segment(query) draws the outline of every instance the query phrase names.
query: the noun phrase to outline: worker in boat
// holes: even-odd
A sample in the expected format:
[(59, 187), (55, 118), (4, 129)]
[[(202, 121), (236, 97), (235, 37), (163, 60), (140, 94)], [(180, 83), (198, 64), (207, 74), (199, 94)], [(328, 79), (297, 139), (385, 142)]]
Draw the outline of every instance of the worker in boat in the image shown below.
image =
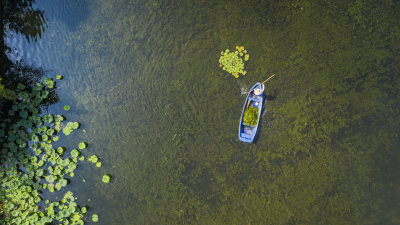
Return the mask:
[(253, 90), (255, 95), (261, 95), (263, 93), (264, 89), (264, 85), (262, 83), (261, 85)]

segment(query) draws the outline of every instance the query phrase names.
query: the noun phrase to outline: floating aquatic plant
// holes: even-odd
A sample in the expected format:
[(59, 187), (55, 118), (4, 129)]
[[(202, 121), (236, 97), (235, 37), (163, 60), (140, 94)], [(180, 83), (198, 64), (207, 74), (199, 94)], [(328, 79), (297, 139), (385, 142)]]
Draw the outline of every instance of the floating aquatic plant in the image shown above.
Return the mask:
[(80, 153), (77, 149), (73, 149), (71, 152), (71, 156), (74, 158), (77, 158), (78, 157)]
[[(79, 128), (79, 123), (77, 122), (68, 122), (66, 126), (62, 129), (64, 130), (62, 130), (65, 135), (69, 135), (72, 131)], [(59, 126), (58, 128), (60, 128)], [(56, 128), (57, 130), (57, 127)]]
[(43, 82), (43, 83), (47, 85), (48, 88), (54, 88), (55, 82), (50, 78), (45, 78)]
[(91, 155), (88, 160), (88, 161), (92, 161), (90, 162), (94, 163), (98, 162), (99, 159), (97, 155)]
[(83, 142), (81, 142), (81, 144), (80, 142), (78, 146), (79, 148), (80, 149), (85, 149), (87, 147), (87, 143)]
[(56, 79), (61, 80), (63, 79), (63, 76), (61, 75), (56, 75)]
[[(46, 207), (42, 209), (37, 205), (41, 200), (40, 194), (45, 188), (52, 192), (60, 190), (68, 184), (68, 180), (63, 177), (68, 173), (72, 178), (77, 167), (77, 156), (81, 160), (85, 160), (76, 149), (71, 151), (72, 158), (62, 155), (66, 150), (63, 146), (55, 147), (51, 140), (56, 141), (60, 138), (54, 135), (63, 128), (63, 132), (67, 135), (80, 126), (78, 122), (68, 122), (66, 126), (62, 123), (65, 119), (62, 115), (40, 114), (39, 106), (49, 95), (43, 84), (37, 83), (30, 89), (21, 84), (17, 85), (19, 98), (7, 113), (15, 119), (6, 119), (0, 123), (0, 138), (3, 143), (0, 160), (0, 198), (0, 208), (2, 216), (2, 221), (6, 224), (49, 224), (53, 223), (68, 224), (83, 224), (83, 215), (87, 208), (79, 210), (72, 192), (67, 192), (62, 200), (54, 202), (46, 201)], [(49, 78), (45, 78), (43, 82), (48, 88), (55, 88), (55, 82)]]
[(92, 217), (92, 221), (94, 222), (98, 222), (98, 215), (97, 214), (93, 214)]
[(101, 165), (101, 162), (97, 162), (96, 165), (97, 167), (101, 167), (102, 163)]
[(229, 49), (225, 49), (227, 50), (221, 52), (221, 55), (219, 61), (219, 66), (224, 70), (231, 74), (237, 78), (239, 77), (239, 74), (246, 75), (247, 71), (244, 70), (244, 61), (247, 61), (249, 58), (249, 54), (247, 54), (247, 50), (244, 49), (244, 46), (236, 46), (236, 51), (232, 53)]
[(55, 141), (55, 142), (59, 140), (59, 136), (53, 136), (53, 141)]
[(64, 105), (64, 109), (65, 111), (69, 111), (70, 110), (70, 106), (68, 105)]
[(109, 183), (109, 182), (111, 178), (111, 176), (106, 174), (107, 175), (103, 175), (102, 182), (105, 183)]

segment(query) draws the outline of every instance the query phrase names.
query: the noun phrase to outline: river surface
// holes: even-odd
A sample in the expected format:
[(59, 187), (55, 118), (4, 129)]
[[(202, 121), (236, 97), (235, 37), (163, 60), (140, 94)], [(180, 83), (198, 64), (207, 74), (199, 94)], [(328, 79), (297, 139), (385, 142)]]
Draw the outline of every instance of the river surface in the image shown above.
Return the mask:
[[(70, 104), (71, 110), (64, 113), (69, 120), (81, 122), (82, 126), (78, 132), (64, 139), (67, 147), (85, 140), (90, 146), (81, 153), (87, 157), (97, 153), (103, 165), (99, 169), (89, 162), (81, 163), (69, 187), (78, 197), (77, 203), (90, 206), (86, 222), (91, 225), (90, 214), (99, 213), (99, 224), (378, 224), (399, 224), (400, 220), (399, 127), (399, 54), (400, 32), (398, 19), (400, 6), (398, 1), (376, 2), (367, 6), (355, 1), (350, 3), (295, 1), (268, 2), (248, 1), (64, 0), (38, 0), (35, 7), (44, 11), (47, 27), (38, 41), (27, 41), (24, 36), (9, 34), (6, 42), (16, 50), (10, 56), (15, 60), (24, 60), (27, 64), (45, 69), (47, 76), (64, 75), (64, 80), (57, 82), (60, 101), (49, 107), (49, 113), (63, 113), (63, 105)], [(264, 80), (272, 73), (278, 74), (266, 86), (268, 103), (262, 118), (258, 137), (255, 144), (239, 143), (237, 136), (238, 123), (245, 97), (243, 93), (256, 82)], [(251, 55), (246, 65), (248, 74), (237, 79), (218, 68), (219, 53), (228, 48), (233, 50), (236, 45), (244, 45)], [(100, 179), (105, 173), (113, 175), (111, 183), (103, 184)]]

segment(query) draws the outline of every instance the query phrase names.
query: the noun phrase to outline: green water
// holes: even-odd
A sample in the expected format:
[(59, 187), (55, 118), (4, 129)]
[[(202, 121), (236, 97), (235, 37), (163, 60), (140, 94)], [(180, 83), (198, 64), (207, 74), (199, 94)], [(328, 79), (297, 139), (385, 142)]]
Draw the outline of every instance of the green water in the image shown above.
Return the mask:
[[(89, 215), (99, 213), (99, 224), (395, 224), (400, 224), (400, 156), (399, 151), (400, 97), (400, 2), (396, 1), (164, 1), (122, 1), (94, 0), (60, 1), (40, 0), (36, 6), (45, 11), (48, 27), (38, 42), (29, 43), (22, 37), (11, 37), (8, 42), (19, 50), (19, 57), (54, 74), (62, 74), (65, 78), (59, 85), (60, 102), (50, 107), (49, 112), (61, 112), (64, 104), (70, 104), (72, 109), (64, 115), (73, 121), (80, 121), (85, 131), (68, 137), (65, 144), (86, 141), (90, 144), (84, 155), (98, 154), (103, 167), (97, 168), (89, 162), (82, 163), (68, 188), (78, 195), (78, 203), (90, 206)], [(268, 101), (255, 144), (240, 143), (237, 138), (238, 123), (245, 97), (242, 93), (256, 82), (264, 80), (272, 73), (278, 74), (266, 86)], [(220, 50), (234, 49), (236, 45), (244, 45), (251, 55), (247, 65), (248, 74), (237, 79), (218, 68)], [(100, 183), (104, 173), (113, 174), (111, 184)]]

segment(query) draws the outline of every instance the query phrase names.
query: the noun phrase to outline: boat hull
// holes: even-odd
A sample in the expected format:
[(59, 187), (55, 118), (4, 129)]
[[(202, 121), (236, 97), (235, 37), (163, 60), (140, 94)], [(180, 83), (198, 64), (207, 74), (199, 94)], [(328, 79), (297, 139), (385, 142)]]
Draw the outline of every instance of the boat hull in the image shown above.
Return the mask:
[[(252, 143), (257, 133), (263, 105), (264, 101), (264, 93), (257, 95), (254, 93), (254, 89), (258, 88), (259, 87), (263, 89), (263, 86), (258, 81), (250, 90), (243, 107), (239, 125), (239, 130), (238, 134), (239, 140), (248, 143)], [(257, 125), (255, 126), (244, 125), (243, 120), (244, 113), (247, 107), (251, 107), (250, 106), (258, 108), (258, 112)]]

